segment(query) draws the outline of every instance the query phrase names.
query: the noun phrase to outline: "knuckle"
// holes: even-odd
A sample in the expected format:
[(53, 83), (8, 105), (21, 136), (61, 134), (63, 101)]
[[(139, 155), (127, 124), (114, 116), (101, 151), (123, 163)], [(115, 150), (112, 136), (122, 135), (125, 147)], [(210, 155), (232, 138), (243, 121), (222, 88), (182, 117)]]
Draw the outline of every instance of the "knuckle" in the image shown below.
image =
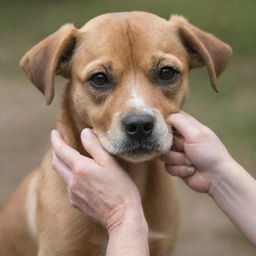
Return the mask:
[(77, 180), (73, 177), (71, 177), (69, 181), (68, 187), (68, 191), (70, 195), (70, 196), (76, 192), (77, 184)]
[(73, 199), (72, 195), (70, 196), (69, 197), (69, 202), (72, 207), (76, 207), (76, 204), (74, 200)]
[(198, 130), (200, 131), (196, 131), (194, 135), (194, 139), (197, 140), (201, 139), (204, 135), (202, 131)]
[(110, 155), (106, 154), (105, 153), (102, 157), (102, 162), (105, 163), (111, 163), (112, 161), (112, 157)]
[(205, 130), (201, 130), (197, 131), (194, 135), (194, 138), (196, 141), (208, 138), (209, 137), (209, 133), (204, 129)]
[(58, 152), (62, 151), (63, 149), (62, 144), (59, 142), (55, 144), (54, 147), (55, 151)]
[(174, 169), (172, 165), (168, 164), (166, 164), (165, 167), (168, 172), (172, 174), (174, 171)]
[(214, 132), (212, 130), (205, 126), (204, 129), (204, 133), (209, 136), (213, 136), (214, 134)]
[(51, 163), (53, 167), (53, 169), (56, 165), (56, 159), (53, 157), (51, 161)]
[(80, 160), (75, 161), (72, 167), (72, 172), (75, 174), (73, 175), (80, 176), (84, 173), (85, 169), (84, 166), (83, 161), (79, 159)]
[(184, 157), (184, 155), (180, 152), (174, 152), (174, 153), (171, 158), (174, 163), (179, 163), (183, 161)]
[(69, 197), (68, 197), (70, 205), (75, 208), (78, 208), (77, 197), (75, 194), (76, 193), (73, 193), (68, 187), (68, 191)]
[(51, 165), (52, 163), (52, 167), (56, 172), (58, 169), (58, 167), (56, 159), (52, 159)]
[(217, 136), (212, 130), (208, 129), (208, 133), (210, 138), (212, 139), (216, 139), (217, 137)]

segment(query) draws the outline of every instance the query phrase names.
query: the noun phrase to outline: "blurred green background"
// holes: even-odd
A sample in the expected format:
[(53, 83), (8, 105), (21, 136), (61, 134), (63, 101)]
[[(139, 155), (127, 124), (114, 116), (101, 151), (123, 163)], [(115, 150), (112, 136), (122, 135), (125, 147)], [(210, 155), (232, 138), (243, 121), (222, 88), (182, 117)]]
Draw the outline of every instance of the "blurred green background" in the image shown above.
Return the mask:
[[(256, 175), (256, 89), (256, 0), (250, 0), (134, 0), (126, 1), (110, 0), (106, 1), (92, 0), (48, 0), (40, 1), (32, 0), (28, 1), (22, 0), (11, 1), (5, 0), (0, 0), (0, 77), (2, 110), (5, 116), (1, 124), (5, 123), (5, 130), (1, 129), (5, 136), (5, 146), (8, 150), (10, 157), (18, 148), (22, 152), (22, 147), (30, 141), (31, 135), (34, 140), (39, 141), (36, 120), (41, 118), (35, 115), (33, 125), (37, 128), (26, 131), (18, 130), (23, 124), (15, 128), (11, 122), (21, 114), (10, 114), (10, 107), (16, 102), (15, 108), (26, 109), (38, 108), (37, 104), (46, 109), (43, 102), (36, 102), (26, 96), (17, 100), (14, 95), (24, 93), (24, 87), (28, 91), (36, 89), (31, 86), (24, 74), (19, 68), (18, 63), (23, 54), (43, 38), (54, 32), (64, 23), (74, 23), (78, 28), (91, 18), (103, 13), (120, 11), (141, 10), (154, 13), (168, 19), (171, 14), (182, 14), (193, 24), (215, 35), (232, 46), (233, 50), (233, 56), (227, 69), (220, 77), (219, 84), (220, 93), (215, 93), (211, 88), (205, 67), (192, 72), (190, 81), (191, 87), (188, 99), (185, 105), (185, 110), (213, 129), (218, 135), (231, 153), (252, 175)], [(229, 254), (227, 250), (221, 255), (256, 255), (252, 251), (252, 247), (239, 235), (233, 230), (228, 232), (221, 230), (215, 234), (217, 238), (226, 241), (233, 239), (230, 248), (242, 248), (242, 254), (234, 254), (236, 250)], [(25, 140), (16, 139), (13, 143), (13, 147), (9, 147), (14, 133), (24, 133)], [(40, 129), (50, 130), (56, 117), (52, 116), (52, 122), (46, 129), (43, 125)], [(40, 143), (40, 153), (45, 151), (46, 146)], [(8, 190), (3, 181), (1, 193)], [(26, 112), (18, 118), (26, 120)], [(10, 182), (14, 178), (10, 176), (5, 177)], [(196, 255), (201, 255), (202, 249), (199, 248)], [(18, 141), (22, 142), (23, 146), (16, 146)], [(44, 139), (48, 137), (48, 133), (44, 132)], [(188, 242), (194, 234), (189, 235)], [(29, 142), (36, 148), (35, 143)], [(208, 253), (204, 255), (217, 255)], [(186, 240), (186, 234), (182, 238)], [(12, 126), (12, 131), (8, 128)], [(6, 94), (4, 92), (9, 88)]]
[(206, 123), (216, 131), (236, 158), (250, 170), (256, 169), (256, 161), (255, 157), (256, 147), (256, 117), (255, 113), (256, 109), (256, 83), (256, 0), (250, 0), (142, 0), (121, 1), (113, 0), (104, 1), (94, 0), (72, 0), (66, 1), (60, 0), (28, 1), (14, 1), (0, 0), (0, 75), (10, 77), (24, 77), (18, 66), (19, 61), (22, 55), (36, 43), (59, 28), (63, 23), (72, 22), (77, 27), (81, 26), (88, 20), (97, 15), (108, 12), (134, 10), (140, 10), (152, 12), (166, 18), (172, 14), (181, 14), (188, 18), (190, 22), (207, 31), (211, 32), (232, 46), (233, 50), (233, 57), (228, 68), (221, 77), (219, 81), (220, 93), (216, 94), (211, 90), (206, 71), (199, 70), (191, 73), (191, 93), (185, 109)]

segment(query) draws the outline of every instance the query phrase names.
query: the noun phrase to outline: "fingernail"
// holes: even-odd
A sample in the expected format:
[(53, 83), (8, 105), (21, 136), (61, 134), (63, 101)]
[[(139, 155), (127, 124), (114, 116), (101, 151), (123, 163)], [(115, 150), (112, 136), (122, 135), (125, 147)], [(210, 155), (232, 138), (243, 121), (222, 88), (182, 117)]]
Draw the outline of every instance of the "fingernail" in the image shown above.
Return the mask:
[(82, 135), (83, 137), (87, 137), (91, 135), (91, 130), (88, 128), (86, 128), (82, 130)]
[(192, 166), (188, 167), (187, 166), (187, 170), (190, 174), (190, 175), (194, 173), (195, 172), (195, 168)]
[(50, 135), (51, 137), (51, 139), (55, 136), (57, 135), (57, 131), (56, 130), (52, 130)]

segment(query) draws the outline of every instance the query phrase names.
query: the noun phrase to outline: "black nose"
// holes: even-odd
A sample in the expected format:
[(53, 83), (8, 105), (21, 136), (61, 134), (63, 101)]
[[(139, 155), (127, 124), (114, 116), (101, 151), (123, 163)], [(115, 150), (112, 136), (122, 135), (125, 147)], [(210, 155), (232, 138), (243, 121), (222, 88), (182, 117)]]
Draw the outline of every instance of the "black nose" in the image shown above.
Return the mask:
[(154, 118), (150, 115), (128, 115), (123, 121), (124, 128), (127, 135), (131, 138), (135, 140), (142, 140), (146, 138), (151, 135), (154, 127)]

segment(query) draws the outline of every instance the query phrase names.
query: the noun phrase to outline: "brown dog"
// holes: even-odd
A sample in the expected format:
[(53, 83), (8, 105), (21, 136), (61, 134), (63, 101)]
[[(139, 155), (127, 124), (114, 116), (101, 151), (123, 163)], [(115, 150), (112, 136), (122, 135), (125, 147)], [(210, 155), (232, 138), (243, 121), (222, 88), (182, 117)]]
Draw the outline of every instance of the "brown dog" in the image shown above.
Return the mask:
[[(81, 154), (85, 154), (79, 138), (81, 130), (86, 127), (92, 128), (106, 150), (117, 157), (134, 180), (141, 194), (145, 214), (149, 227), (149, 238), (151, 255), (169, 255), (174, 244), (178, 227), (177, 203), (172, 178), (164, 170), (163, 164), (157, 157), (170, 149), (172, 142), (172, 133), (165, 121), (169, 115), (178, 111), (182, 107), (188, 86), (188, 74), (191, 69), (206, 65), (212, 86), (216, 90), (216, 78), (224, 69), (231, 54), (230, 47), (213, 36), (191, 25), (182, 17), (174, 16), (168, 21), (152, 14), (140, 12), (128, 12), (102, 15), (90, 21), (79, 30), (69, 23), (31, 49), (21, 60), (21, 65), (33, 83), (45, 96), (49, 105), (54, 97), (54, 75), (59, 74), (69, 79), (64, 95), (61, 109), (56, 128), (62, 133), (66, 142), (78, 150)], [(80, 211), (71, 207), (69, 203), (65, 185), (52, 169), (51, 162), (51, 150), (46, 155), (40, 167), (34, 171), (25, 179), (3, 211), (0, 217), (0, 255), (78, 256), (87, 255), (104, 255), (108, 237), (104, 229), (86, 218)]]

